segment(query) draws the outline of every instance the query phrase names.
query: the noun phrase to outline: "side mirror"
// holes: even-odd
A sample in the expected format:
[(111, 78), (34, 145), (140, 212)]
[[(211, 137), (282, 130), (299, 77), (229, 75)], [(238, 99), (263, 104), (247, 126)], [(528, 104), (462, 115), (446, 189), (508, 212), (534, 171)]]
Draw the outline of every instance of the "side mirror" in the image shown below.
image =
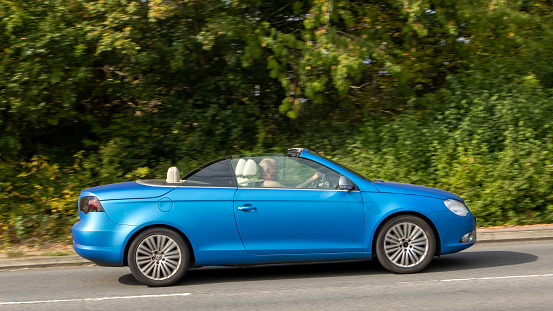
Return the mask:
[(349, 190), (353, 189), (353, 185), (350, 180), (346, 177), (342, 175), (341, 175), (339, 179), (339, 189), (342, 190)]

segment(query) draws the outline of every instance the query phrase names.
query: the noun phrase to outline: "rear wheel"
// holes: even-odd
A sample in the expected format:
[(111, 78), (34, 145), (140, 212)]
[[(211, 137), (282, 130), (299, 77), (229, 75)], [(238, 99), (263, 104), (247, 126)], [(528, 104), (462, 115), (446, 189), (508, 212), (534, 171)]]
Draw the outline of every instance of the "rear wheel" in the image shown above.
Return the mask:
[(133, 241), (129, 249), (128, 258), (129, 267), (134, 277), (140, 282), (152, 286), (166, 286), (174, 284), (180, 280), (185, 275), (190, 261), (189, 251), (186, 243), (181, 236), (172, 230), (164, 228), (153, 228), (140, 233)]
[(432, 229), (427, 222), (418, 217), (410, 215), (404, 215), (395, 217), (386, 222), (379, 232), (376, 243), (376, 252), (379, 262), (388, 270), (395, 273), (414, 273), (423, 269), (428, 266), (432, 260), (436, 249), (436, 241), (434, 233)]

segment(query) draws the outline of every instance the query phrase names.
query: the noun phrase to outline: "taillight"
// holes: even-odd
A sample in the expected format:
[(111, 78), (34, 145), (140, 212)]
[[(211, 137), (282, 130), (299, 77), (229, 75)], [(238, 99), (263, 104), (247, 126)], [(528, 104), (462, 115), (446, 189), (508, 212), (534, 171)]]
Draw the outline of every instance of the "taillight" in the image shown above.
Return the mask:
[(104, 212), (104, 210), (100, 202), (97, 197), (93, 196), (84, 196), (86, 197), (82, 197), (80, 201), (79, 208), (84, 214), (88, 214), (90, 212)]

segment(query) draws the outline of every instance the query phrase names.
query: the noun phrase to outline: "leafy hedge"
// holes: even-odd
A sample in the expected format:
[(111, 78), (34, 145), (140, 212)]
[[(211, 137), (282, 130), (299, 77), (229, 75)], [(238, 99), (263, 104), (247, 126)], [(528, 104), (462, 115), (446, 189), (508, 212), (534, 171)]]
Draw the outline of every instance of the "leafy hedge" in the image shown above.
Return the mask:
[[(344, 152), (337, 153), (336, 157), (363, 174), (372, 178), (420, 184), (453, 192), (465, 198), (481, 226), (517, 224), (552, 223), (553, 217), (553, 94), (541, 88), (534, 76), (529, 76), (502, 87), (493, 86), (494, 93), (485, 85), (461, 86), (456, 78), (450, 77), (448, 87), (428, 96), (412, 101), (409, 108), (400, 115), (381, 119), (367, 118), (359, 133)], [(418, 111), (413, 107), (422, 106), (441, 108)]]
[[(371, 178), (419, 184), (442, 189), (458, 194), (464, 198), (482, 226), (518, 224), (551, 223), (553, 219), (553, 121), (553, 97), (550, 91), (544, 90), (532, 75), (498, 88), (484, 84), (461, 85), (462, 77), (450, 77), (447, 89), (411, 101), (405, 111), (395, 115), (366, 116), (358, 132), (352, 134), (350, 140), (341, 145), (323, 147), (325, 140), (319, 139), (320, 149), (337, 160)], [(144, 178), (162, 178), (170, 162), (160, 162), (154, 167), (130, 167), (125, 164), (125, 144), (116, 138), (99, 149), (98, 153), (76, 153), (73, 165), (63, 167), (40, 155), (24, 162), (1, 163), (0, 171), (3, 180), (0, 184), (0, 235), (5, 244), (24, 240), (37, 243), (45, 239), (69, 239), (71, 225), (76, 221), (76, 200), (81, 189), (95, 185)], [(177, 164), (184, 171), (191, 169), (212, 157), (220, 155), (216, 151), (199, 158), (183, 157)], [(420, 106), (440, 108), (416, 110)], [(487, 88), (497, 89), (493, 94)]]

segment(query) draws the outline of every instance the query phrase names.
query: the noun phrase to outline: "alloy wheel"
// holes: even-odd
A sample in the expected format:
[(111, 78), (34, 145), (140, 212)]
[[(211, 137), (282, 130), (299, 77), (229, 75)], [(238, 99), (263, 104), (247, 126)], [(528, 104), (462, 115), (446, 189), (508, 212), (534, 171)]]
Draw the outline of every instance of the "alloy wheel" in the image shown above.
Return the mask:
[(428, 254), (428, 238), (425, 232), (417, 224), (409, 222), (399, 222), (390, 228), (385, 235), (384, 250), (387, 258), (397, 266), (406, 268), (415, 266), (422, 262)]
[(181, 249), (174, 239), (166, 235), (160, 234), (155, 234), (147, 237), (141, 241), (136, 250), (135, 262), (138, 268), (143, 275), (153, 280), (164, 280), (174, 275), (179, 269), (182, 256)]

